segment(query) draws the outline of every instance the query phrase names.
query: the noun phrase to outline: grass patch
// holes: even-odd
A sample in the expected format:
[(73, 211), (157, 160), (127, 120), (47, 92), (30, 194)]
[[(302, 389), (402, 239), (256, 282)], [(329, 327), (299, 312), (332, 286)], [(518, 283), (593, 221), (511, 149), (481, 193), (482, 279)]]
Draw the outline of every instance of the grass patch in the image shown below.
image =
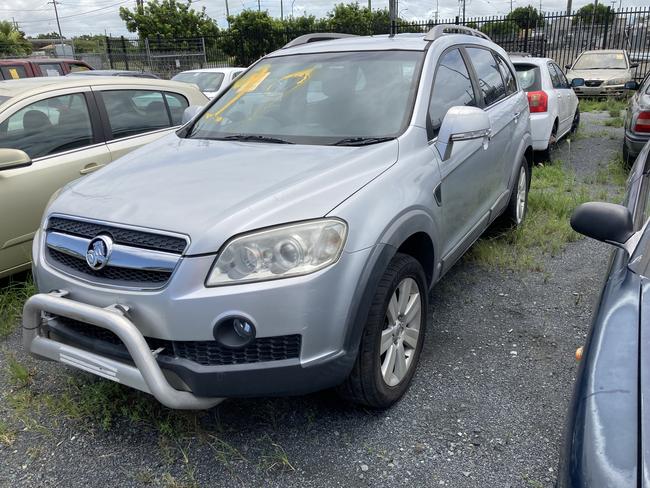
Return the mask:
[(534, 168), (529, 196), (528, 211), (525, 224), (515, 229), (509, 229), (495, 235), (486, 237), (478, 241), (468, 252), (466, 259), (488, 266), (541, 271), (540, 257), (545, 254), (555, 255), (564, 249), (567, 243), (578, 240), (582, 237), (572, 230), (569, 223), (570, 215), (577, 206), (589, 200), (590, 196), (586, 186), (576, 183), (574, 175), (570, 174), (559, 164)]
[(629, 174), (625, 167), (623, 159), (621, 155), (618, 155), (608, 163), (607, 166), (599, 168), (594, 177), (594, 182), (603, 185), (613, 185), (621, 188), (625, 186)]
[(604, 111), (609, 112), (611, 117), (616, 117), (620, 116), (620, 112), (625, 109), (627, 105), (627, 99), (611, 98), (603, 99), (581, 98), (579, 101), (579, 108), (581, 112), (589, 112)]
[(13, 354), (9, 353), (7, 356), (7, 367), (8, 377), (11, 384), (18, 388), (26, 388), (32, 383), (32, 375), (30, 371), (16, 359)]
[(604, 126), (620, 128), (624, 126), (624, 120), (619, 116), (605, 120), (602, 124)]
[(23, 305), (27, 298), (34, 294), (36, 290), (31, 277), (23, 281), (10, 281), (6, 287), (0, 289), (0, 339), (4, 339), (18, 327)]
[(0, 419), (0, 445), (11, 446), (15, 442), (16, 434), (14, 430), (10, 428), (10, 427), (5, 421)]

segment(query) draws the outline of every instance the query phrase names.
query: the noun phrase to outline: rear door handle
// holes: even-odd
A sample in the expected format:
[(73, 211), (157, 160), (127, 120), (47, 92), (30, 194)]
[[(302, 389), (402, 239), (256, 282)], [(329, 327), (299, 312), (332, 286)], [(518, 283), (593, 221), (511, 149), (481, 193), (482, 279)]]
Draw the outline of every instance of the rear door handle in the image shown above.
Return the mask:
[(105, 164), (101, 164), (94, 162), (92, 162), (83, 167), (79, 172), (81, 175), (85, 175), (93, 172), (105, 166)]
[(519, 118), (521, 114), (521, 112), (515, 112), (513, 115), (513, 121), (514, 119), (515, 123), (517, 123)]

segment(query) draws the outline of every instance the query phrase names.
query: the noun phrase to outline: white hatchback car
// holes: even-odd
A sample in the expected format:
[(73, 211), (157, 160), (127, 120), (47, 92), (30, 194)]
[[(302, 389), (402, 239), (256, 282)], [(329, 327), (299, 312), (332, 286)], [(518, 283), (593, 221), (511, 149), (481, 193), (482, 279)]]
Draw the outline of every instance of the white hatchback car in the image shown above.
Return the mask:
[(210, 99), (214, 98), (228, 87), (240, 74), (244, 72), (246, 68), (238, 67), (229, 67), (225, 68), (210, 68), (185, 71), (179, 73), (172, 78), (173, 81), (192, 83), (198, 86), (201, 91)]
[(548, 151), (560, 138), (578, 129), (580, 118), (578, 99), (561, 68), (551, 59), (512, 55), (511, 60), (516, 70), (520, 85), (527, 94), (530, 108), (531, 130), (533, 141), (533, 149), (537, 151)]

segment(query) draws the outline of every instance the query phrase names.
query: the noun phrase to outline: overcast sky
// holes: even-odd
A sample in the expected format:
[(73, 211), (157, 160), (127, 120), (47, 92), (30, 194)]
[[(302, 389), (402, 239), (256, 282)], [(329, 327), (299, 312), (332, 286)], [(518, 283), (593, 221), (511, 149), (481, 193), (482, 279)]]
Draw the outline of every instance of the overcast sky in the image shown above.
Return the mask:
[[(95, 33), (119, 35), (127, 34), (124, 24), (119, 17), (118, 10), (120, 6), (134, 7), (136, 0), (60, 0), (58, 7), (63, 35), (67, 37), (82, 34)], [(56, 31), (57, 28), (52, 4), (44, 0), (1, 0), (0, 5), (0, 19), (9, 20), (15, 19), (21, 29), (29, 35)], [(295, 16), (306, 14), (320, 17), (324, 16), (332, 9), (334, 4), (345, 0), (260, 0), (261, 10), (268, 10), (271, 15), (280, 17), (280, 2), (284, 3), (284, 16), (291, 15), (292, 9)], [(510, 0), (467, 0), (466, 17), (499, 15), (508, 13), (510, 9)], [(436, 0), (399, 0), (400, 17), (408, 19), (427, 19), (435, 17)], [(199, 0), (194, 3), (197, 9), (205, 6), (209, 15), (218, 22), (220, 26), (225, 26), (225, 0)], [(258, 9), (258, 0), (233, 0), (228, 0), (231, 16), (245, 9)], [(440, 18), (451, 18), (458, 14), (458, 2), (453, 0), (439, 0)], [(566, 0), (542, 0), (542, 11), (558, 11), (566, 8)], [(622, 2), (622, 7), (629, 7), (647, 5), (647, 0), (617, 0), (613, 2), (599, 0), (607, 5)], [(386, 8), (389, 0), (372, 0), (372, 8)], [(527, 5), (532, 2), (525, 0), (512, 0), (514, 7)], [(590, 2), (586, 0), (574, 0), (573, 7), (578, 8)], [(533, 5), (539, 9), (539, 0), (533, 0)], [(364, 6), (368, 0), (360, 0)]]

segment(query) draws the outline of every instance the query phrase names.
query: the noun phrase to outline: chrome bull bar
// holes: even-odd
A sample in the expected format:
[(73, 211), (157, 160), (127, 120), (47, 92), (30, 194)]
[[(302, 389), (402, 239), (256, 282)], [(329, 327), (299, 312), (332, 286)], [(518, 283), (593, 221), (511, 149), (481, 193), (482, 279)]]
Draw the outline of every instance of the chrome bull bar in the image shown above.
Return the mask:
[[(150, 394), (167, 407), (175, 409), (208, 409), (220, 403), (224, 398), (208, 398), (198, 397), (189, 392), (177, 390), (169, 384), (142, 334), (126, 316), (127, 309), (119, 305), (102, 308), (78, 302), (65, 298), (68, 293), (64, 291), (56, 291), (47, 294), (43, 293), (35, 295), (28, 299), (23, 308), (23, 344), (26, 350), (36, 357), (58, 361)], [(43, 312), (76, 320), (109, 330), (118, 336), (127, 349), (135, 365), (134, 366), (44, 337), (38, 333), (43, 322)]]

